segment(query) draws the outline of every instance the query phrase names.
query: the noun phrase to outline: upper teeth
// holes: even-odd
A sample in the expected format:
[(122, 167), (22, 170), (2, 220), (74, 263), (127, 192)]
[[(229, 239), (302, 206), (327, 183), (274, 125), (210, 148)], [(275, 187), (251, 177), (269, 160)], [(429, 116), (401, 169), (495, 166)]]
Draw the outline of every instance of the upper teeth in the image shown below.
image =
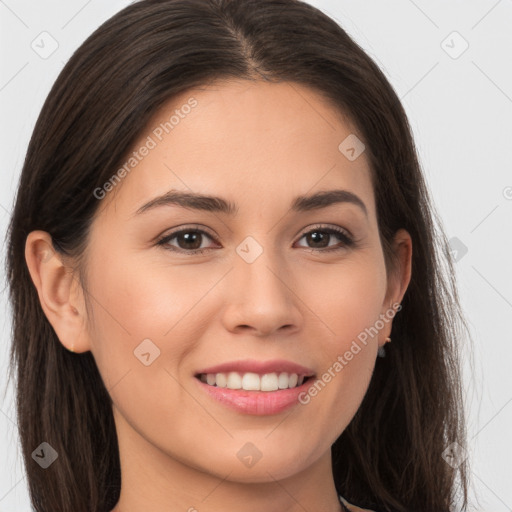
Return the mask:
[(294, 373), (289, 374), (285, 372), (277, 373), (271, 373), (260, 375), (249, 372), (241, 374), (237, 372), (228, 372), (230, 373), (204, 374), (200, 374), (200, 380), (212, 386), (222, 387), (232, 389), (238, 389), (262, 391), (274, 391), (280, 389), (292, 388), (302, 384), (305, 377)]

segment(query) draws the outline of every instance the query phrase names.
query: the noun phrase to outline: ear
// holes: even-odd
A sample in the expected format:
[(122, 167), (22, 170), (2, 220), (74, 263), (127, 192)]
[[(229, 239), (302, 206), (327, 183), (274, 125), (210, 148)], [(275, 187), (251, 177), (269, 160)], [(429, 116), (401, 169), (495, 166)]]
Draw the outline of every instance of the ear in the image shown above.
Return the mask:
[(399, 229), (395, 234), (393, 244), (393, 249), (398, 258), (398, 268), (389, 277), (387, 290), (381, 312), (388, 320), (384, 322), (384, 327), (379, 333), (378, 347), (383, 346), (390, 335), (392, 328), (392, 319), (398, 311), (397, 307), (401, 302), (410, 282), (412, 265), (412, 240), (410, 234), (404, 229)]
[(38, 230), (30, 232), (26, 239), (25, 250), (25, 258), (31, 278), (37, 290), (42, 309), (62, 344), (69, 350), (73, 352), (84, 352), (91, 349), (86, 326), (85, 305), (82, 288), (70, 265), (65, 260), (53, 247), (51, 236), (46, 232)]

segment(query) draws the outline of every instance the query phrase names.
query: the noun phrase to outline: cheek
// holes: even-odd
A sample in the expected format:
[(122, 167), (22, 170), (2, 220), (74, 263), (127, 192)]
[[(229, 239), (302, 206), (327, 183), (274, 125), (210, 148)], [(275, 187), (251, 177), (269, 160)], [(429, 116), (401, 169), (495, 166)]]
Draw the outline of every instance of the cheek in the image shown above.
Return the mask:
[[(111, 251), (97, 252), (95, 260), (91, 262), (88, 282), (89, 298), (93, 312), (90, 324), (92, 351), (107, 389), (113, 386), (130, 371), (129, 380), (139, 378), (138, 373), (144, 373), (140, 377), (149, 386), (153, 384), (147, 375), (156, 368), (174, 370), (199, 338), (200, 322), (190, 321), (195, 318), (197, 304), (213, 285), (212, 276), (205, 280), (197, 279), (197, 270), (183, 266), (163, 267), (161, 262), (154, 264), (146, 262), (142, 264), (136, 258), (125, 256), (120, 252), (116, 255)], [(165, 383), (155, 382), (155, 389), (169, 389), (171, 378), (163, 370)], [(150, 361), (150, 365), (143, 364)]]
[(374, 324), (379, 317), (386, 291), (386, 278), (384, 264), (377, 255), (367, 252), (346, 260), (336, 266), (332, 265), (319, 266), (314, 271), (314, 279), (309, 278), (303, 282), (301, 294), (307, 305), (323, 323), (320, 325), (325, 333), (322, 337), (332, 350), (343, 350), (345, 346), (349, 346), (351, 341), (367, 328)]
[(377, 327), (386, 290), (385, 268), (378, 259), (370, 256), (351, 261), (335, 272), (327, 269), (315, 274), (314, 286), (310, 284), (310, 292), (303, 291), (303, 296), (308, 296), (308, 305), (320, 321), (319, 326), (320, 332), (315, 340), (316, 346), (313, 353), (321, 363), (322, 371), (318, 376), (318, 385), (304, 398), (304, 402), (310, 402), (312, 407), (318, 408), (318, 417), (325, 419), (325, 414), (321, 411), (328, 411), (338, 418), (337, 425), (342, 425), (352, 418), (360, 404), (368, 387), (376, 360), (378, 331)]
[[(190, 398), (183, 390), (183, 381), (187, 387), (190, 377), (180, 365), (190, 351), (196, 346), (199, 335), (200, 323), (194, 321), (196, 311), (194, 307), (211, 287), (212, 283), (194, 279), (194, 271), (183, 266), (174, 268), (148, 264), (140, 265), (133, 259), (118, 260), (112, 265), (112, 258), (105, 257), (91, 272), (89, 285), (93, 312), (93, 354), (102, 378), (115, 405), (137, 430), (143, 432), (145, 428), (155, 437), (167, 435), (169, 427), (180, 411), (190, 405)], [(197, 406), (198, 425), (208, 428), (206, 419), (201, 416), (201, 407)], [(180, 425), (174, 425), (174, 430), (179, 429)]]
[[(94, 304), (95, 316), (95, 325), (104, 332), (114, 335), (112, 340), (132, 342), (146, 338), (153, 338), (162, 341), (171, 336), (175, 327), (183, 328), (183, 320), (194, 317), (194, 308), (208, 292), (215, 282), (214, 276), (199, 272), (194, 266), (176, 265), (163, 265), (161, 260), (155, 263), (140, 260), (134, 257), (126, 257), (123, 261), (120, 257), (111, 266), (106, 259), (96, 266), (97, 271), (93, 272), (90, 287), (97, 299)], [(186, 322), (191, 328), (196, 322)]]

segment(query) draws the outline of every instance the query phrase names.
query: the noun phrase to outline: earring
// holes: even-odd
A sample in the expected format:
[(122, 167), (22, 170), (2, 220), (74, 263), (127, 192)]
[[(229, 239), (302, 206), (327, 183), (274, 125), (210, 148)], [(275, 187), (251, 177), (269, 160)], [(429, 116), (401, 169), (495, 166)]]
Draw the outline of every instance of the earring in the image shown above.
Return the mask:
[[(385, 348), (386, 347), (382, 346), (378, 348), (378, 357), (385, 357)], [(391, 338), (389, 336), (387, 339), (386, 337), (385, 343), (391, 342)]]

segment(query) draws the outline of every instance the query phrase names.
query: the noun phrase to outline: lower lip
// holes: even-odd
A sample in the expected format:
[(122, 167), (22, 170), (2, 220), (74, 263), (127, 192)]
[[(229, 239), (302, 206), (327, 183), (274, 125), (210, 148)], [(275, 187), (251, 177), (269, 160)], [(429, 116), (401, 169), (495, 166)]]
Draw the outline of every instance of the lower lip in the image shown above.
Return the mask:
[(306, 391), (315, 379), (310, 376), (301, 386), (280, 390), (267, 392), (257, 391), (235, 390), (209, 385), (196, 378), (195, 379), (204, 391), (206, 392), (213, 398), (227, 407), (242, 413), (256, 415), (270, 415), (279, 413), (290, 408), (294, 405), (298, 404), (298, 395)]

